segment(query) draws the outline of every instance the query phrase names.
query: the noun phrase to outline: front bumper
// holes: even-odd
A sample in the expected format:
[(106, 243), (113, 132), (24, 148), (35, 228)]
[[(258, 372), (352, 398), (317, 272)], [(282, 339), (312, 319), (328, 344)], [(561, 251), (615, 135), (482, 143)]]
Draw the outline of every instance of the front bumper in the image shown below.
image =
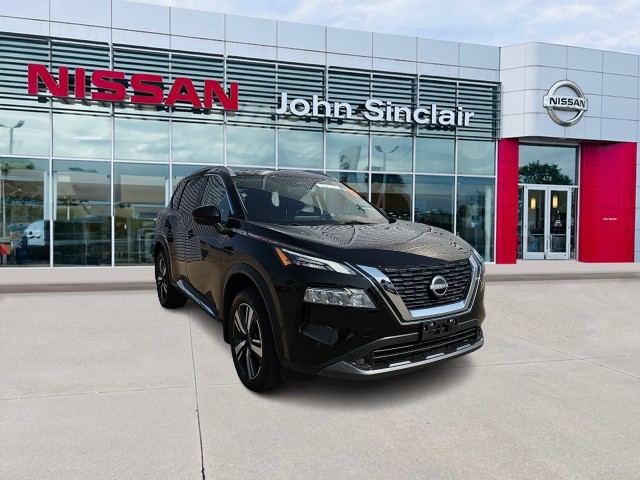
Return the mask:
[(405, 335), (378, 340), (353, 353), (354, 360), (341, 360), (319, 371), (317, 375), (342, 378), (376, 378), (394, 375), (421, 368), (431, 363), (454, 358), (470, 353), (480, 348), (484, 342), (482, 331), (480, 327), (474, 327), (449, 335), (423, 340), (419, 340), (419, 334)]
[[(347, 276), (332, 272), (313, 272), (313, 283), (308, 275), (308, 268), (286, 268), (288, 274), (276, 278), (274, 282), (282, 318), (281, 331), (286, 348), (280, 360), (285, 369), (310, 374), (354, 378), (371, 378), (394, 374), (421, 367), (430, 363), (460, 356), (480, 348), (483, 343), (481, 325), (485, 317), (483, 301), (484, 287), (481, 275), (475, 272), (471, 282), (469, 296), (464, 301), (450, 309), (425, 312), (397, 308), (398, 304), (380, 282), (374, 276)], [(376, 305), (376, 309), (366, 309), (307, 303), (303, 301), (304, 289), (310, 285), (341, 286), (365, 290)]]

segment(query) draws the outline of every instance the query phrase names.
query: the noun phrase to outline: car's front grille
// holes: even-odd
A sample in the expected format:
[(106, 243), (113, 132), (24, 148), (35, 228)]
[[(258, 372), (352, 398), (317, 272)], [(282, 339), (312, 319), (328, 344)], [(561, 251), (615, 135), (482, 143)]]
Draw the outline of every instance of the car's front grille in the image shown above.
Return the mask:
[[(456, 303), (466, 298), (470, 283), (471, 275), (471, 263), (467, 260), (449, 262), (433, 266), (380, 267), (379, 268), (391, 281), (408, 310), (429, 308)], [(442, 297), (438, 297), (430, 288), (432, 279), (439, 275), (444, 277), (448, 285), (446, 292)]]
[(378, 349), (374, 351), (372, 361), (373, 369), (384, 368), (388, 368), (399, 364), (423, 361), (429, 357), (434, 356), (445, 355), (456, 351), (462, 347), (468, 346), (477, 342), (480, 338), (480, 329), (477, 327), (469, 329), (446, 336), (414, 343), (395, 345)]

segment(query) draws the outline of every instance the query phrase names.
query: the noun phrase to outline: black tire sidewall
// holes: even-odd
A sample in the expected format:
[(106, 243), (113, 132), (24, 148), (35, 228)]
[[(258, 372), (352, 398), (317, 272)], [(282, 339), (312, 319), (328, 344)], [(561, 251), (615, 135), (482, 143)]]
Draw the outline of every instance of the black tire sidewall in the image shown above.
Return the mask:
[[(251, 288), (246, 288), (239, 291), (235, 297), (230, 310), (229, 325), (229, 334), (232, 357), (238, 376), (243, 384), (249, 389), (253, 391), (260, 392), (270, 390), (276, 387), (282, 383), (280, 368), (277, 356), (271, 325), (268, 314), (261, 297), (255, 289)], [(239, 367), (234, 348), (233, 326), (235, 313), (242, 304), (247, 304), (252, 308), (257, 318), (262, 337), (262, 349), (263, 355), (261, 368), (258, 374), (255, 378), (251, 379), (244, 375)]]
[[(164, 308), (172, 309), (181, 307), (186, 303), (186, 299), (171, 282), (171, 268), (168, 256), (163, 248), (156, 256), (154, 266), (154, 271), (156, 275), (156, 291), (159, 302)], [(161, 288), (157, 283), (157, 277), (159, 269), (159, 264), (162, 257), (166, 265), (167, 273), (167, 294), (164, 302), (162, 301), (159, 289)]]

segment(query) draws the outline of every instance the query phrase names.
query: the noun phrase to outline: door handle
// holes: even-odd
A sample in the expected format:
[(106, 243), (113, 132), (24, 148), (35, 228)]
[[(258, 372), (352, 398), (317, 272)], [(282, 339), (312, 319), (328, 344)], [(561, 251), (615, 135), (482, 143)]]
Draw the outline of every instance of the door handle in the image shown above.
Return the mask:
[(191, 239), (194, 238), (195, 234), (194, 236), (194, 231), (191, 229), (187, 231), (187, 238)]

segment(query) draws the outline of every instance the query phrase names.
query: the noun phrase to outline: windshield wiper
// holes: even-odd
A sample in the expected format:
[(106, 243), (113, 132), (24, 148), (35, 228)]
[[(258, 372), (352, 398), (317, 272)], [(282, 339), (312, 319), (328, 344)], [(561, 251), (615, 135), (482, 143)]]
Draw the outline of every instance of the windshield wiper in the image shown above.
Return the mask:
[(340, 221), (341, 225), (371, 225), (375, 223), (370, 222), (365, 222), (356, 220), (352, 220), (350, 221), (341, 222)]

